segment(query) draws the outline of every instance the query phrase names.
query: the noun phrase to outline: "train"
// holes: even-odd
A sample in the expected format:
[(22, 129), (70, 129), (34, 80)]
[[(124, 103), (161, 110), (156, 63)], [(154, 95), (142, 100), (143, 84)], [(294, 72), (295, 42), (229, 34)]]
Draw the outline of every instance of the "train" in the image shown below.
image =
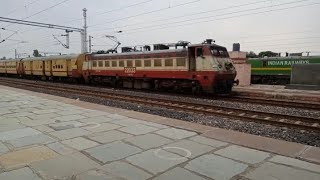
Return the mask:
[(169, 90), (188, 91), (189, 89), (193, 93), (205, 92), (210, 93), (230, 93), (235, 82), (236, 71), (229, 56), (226, 48), (218, 45), (209, 40), (199, 44), (181, 43), (176, 43), (174, 49), (164, 44), (159, 44), (153, 45), (153, 51), (150, 46), (145, 46), (140, 50), (136, 50), (136, 48), (124, 47), (121, 53), (108, 53), (104, 52), (54, 56), (26, 58), (6, 60), (0, 61), (0, 75), (7, 76), (13, 76), (23, 78), (35, 78), (54, 81), (58, 80), (88, 83), (89, 84), (109, 85), (113, 87), (140, 89)]
[(319, 64), (320, 62), (320, 56), (289, 56), (287, 57), (280, 57), (258, 58), (250, 58), (246, 61), (251, 65), (251, 83), (254, 84), (274, 84), (281, 85), (290, 84), (291, 73), (292, 65), (295, 64)]

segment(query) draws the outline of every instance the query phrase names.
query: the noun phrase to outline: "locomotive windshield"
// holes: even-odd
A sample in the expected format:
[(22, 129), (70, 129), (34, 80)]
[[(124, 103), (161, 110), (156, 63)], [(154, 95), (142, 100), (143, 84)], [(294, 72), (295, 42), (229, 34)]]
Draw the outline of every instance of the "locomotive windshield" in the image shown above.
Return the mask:
[(213, 56), (218, 57), (222, 57), (226, 58), (230, 56), (229, 55), (226, 49), (221, 47), (222, 48), (212, 46), (210, 49), (211, 49), (211, 54), (212, 52)]

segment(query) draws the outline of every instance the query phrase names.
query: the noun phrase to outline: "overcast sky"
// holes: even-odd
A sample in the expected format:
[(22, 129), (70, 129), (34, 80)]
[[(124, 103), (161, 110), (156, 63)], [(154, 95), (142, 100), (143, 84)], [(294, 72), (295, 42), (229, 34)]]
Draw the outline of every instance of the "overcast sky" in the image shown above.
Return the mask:
[[(233, 42), (241, 43), (241, 50), (259, 52), (265, 50), (271, 50), (277, 52), (303, 52), (310, 51), (313, 55), (320, 54), (320, 0), (193, 0), (1, 0), (0, 16), (27, 20), (81, 28), (83, 26), (82, 13), (83, 8), (88, 8), (88, 34), (93, 36), (93, 49), (97, 50), (110, 48), (115, 43), (103, 37), (105, 35), (115, 35), (124, 46), (163, 43), (171, 43), (183, 40), (198, 43), (207, 38), (214, 38), (217, 44), (225, 46), (231, 51)], [(70, 34), (71, 48), (67, 49), (58, 44), (52, 35), (59, 36), (65, 32), (58, 30), (20, 25), (16, 25), (0, 22), (0, 28), (6, 28), (8, 31), (0, 30), (0, 42), (14, 33), (11, 31), (18, 31), (10, 39), (0, 44), (0, 56), (13, 57), (15, 48), (20, 53), (32, 54), (33, 48), (43, 52), (80, 53), (80, 33), (74, 32)], [(64, 37), (59, 37), (64, 42)], [(117, 31), (123, 31), (120, 35)]]

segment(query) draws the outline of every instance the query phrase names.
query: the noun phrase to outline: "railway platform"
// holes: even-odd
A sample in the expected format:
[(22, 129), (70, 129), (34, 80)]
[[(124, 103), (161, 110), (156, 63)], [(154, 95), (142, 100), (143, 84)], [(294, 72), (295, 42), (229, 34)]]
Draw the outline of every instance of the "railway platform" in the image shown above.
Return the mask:
[(254, 85), (243, 87), (234, 87), (233, 90), (236, 94), (242, 96), (255, 97), (270, 98), (274, 98), (286, 100), (299, 101), (306, 101), (319, 103), (320, 101), (320, 91), (312, 90), (303, 90), (289, 89), (285, 89), (285, 86), (279, 85), (262, 85), (254, 84)]
[(94, 104), (86, 102), (2, 86), (0, 86), (0, 180), (13, 180), (17, 179), (32, 180), (60, 179), (73, 180), (128, 179), (142, 180), (147, 179), (165, 180), (178, 179), (202, 180), (209, 179), (239, 179), (246, 180), (265, 179), (316, 180), (320, 179), (320, 148), (232, 131), (148, 114)]

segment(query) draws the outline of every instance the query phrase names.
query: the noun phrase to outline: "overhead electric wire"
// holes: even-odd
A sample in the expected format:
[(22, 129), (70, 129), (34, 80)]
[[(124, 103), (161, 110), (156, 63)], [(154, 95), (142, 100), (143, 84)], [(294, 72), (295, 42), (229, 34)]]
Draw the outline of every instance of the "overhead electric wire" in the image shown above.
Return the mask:
[[(42, 1), (40, 0), (35, 0), (31, 2), (26, 4), (26, 5), (23, 6), (26, 8), (31, 5), (39, 1)], [(17, 11), (19, 8), (15, 8), (14, 10), (8, 12), (7, 15), (7, 16)]]
[[(230, 9), (242, 7), (247, 6), (251, 6), (257, 4), (268, 2), (270, 2), (270, 0), (262, 0), (264, 1), (259, 1), (251, 2), (243, 4), (234, 5), (222, 8), (214, 9), (208, 11), (204, 11), (195, 13), (181, 15), (168, 18), (165, 19), (153, 20), (152, 23), (158, 22), (167, 21), (174, 19), (184, 18), (189, 16), (193, 16), (208, 13), (213, 13), (224, 10), (228, 10)], [(141, 22), (143, 23), (136, 23), (123, 26), (111, 28), (107, 28), (103, 30), (100, 31), (103, 31), (109, 29), (124, 29), (122, 28), (127, 27), (139, 25), (145, 25), (145, 22)], [(97, 32), (99, 31), (95, 31), (93, 32)]]
[[(264, 11), (253, 13), (242, 14), (228, 17), (215, 19), (209, 20), (199, 21), (185, 24), (169, 26), (160, 27), (163, 29), (157, 28), (152, 28), (147, 30), (131, 32), (127, 33), (126, 32), (124, 29), (122, 34), (133, 34), (137, 33), (146, 32), (154, 30), (159, 30), (166, 29), (174, 27), (179, 27), (191, 25), (202, 23), (212, 22), (213, 21), (229, 19), (242, 17), (245, 16), (260, 14), (270, 12), (283, 10), (297, 8), (314, 5), (316, 5), (320, 4), (320, 2), (318, 3), (314, 3), (310, 4), (300, 5), (288, 7), (283, 8), (279, 9), (275, 9)], [(275, 5), (272, 6), (275, 7)], [(233, 13), (234, 15), (234, 12)]]
[[(124, 32), (127, 31), (133, 31), (147, 28), (151, 27), (152, 28), (157, 27), (161, 27), (163, 26), (168, 27), (168, 25), (175, 24), (183, 23), (186, 22), (195, 21), (203, 19), (207, 19), (217, 17), (229, 15), (239, 13), (245, 12), (252, 11), (269, 8), (272, 7), (277, 7), (292, 4), (308, 1), (311, 1), (309, 0), (301, 0), (297, 1), (293, 1), (279, 4), (275, 5), (271, 5), (262, 7), (259, 7), (248, 9), (237, 11), (236, 11), (225, 13), (220, 14), (212, 16), (205, 16), (205, 17), (189, 19), (181, 21), (178, 21), (167, 23), (155, 25), (151, 25), (142, 27), (136, 28), (131, 29), (123, 30)], [(206, 22), (211, 20), (207, 20), (205, 21), (199, 21), (202, 22)], [(191, 24), (193, 24), (192, 22)]]
[(109, 21), (102, 23), (91, 25), (89, 25), (89, 27), (93, 27), (103, 25), (107, 23), (111, 23), (123, 20), (129, 19), (131, 18), (140, 16), (150, 14), (157, 12), (166, 10), (175, 8), (191, 4), (201, 1), (202, 0), (193, 0), (195, 1), (191, 1), (184, 3), (179, 4), (174, 6), (170, 6), (163, 8), (158, 9), (146, 12), (145, 12), (138, 14), (134, 15), (121, 18)]

